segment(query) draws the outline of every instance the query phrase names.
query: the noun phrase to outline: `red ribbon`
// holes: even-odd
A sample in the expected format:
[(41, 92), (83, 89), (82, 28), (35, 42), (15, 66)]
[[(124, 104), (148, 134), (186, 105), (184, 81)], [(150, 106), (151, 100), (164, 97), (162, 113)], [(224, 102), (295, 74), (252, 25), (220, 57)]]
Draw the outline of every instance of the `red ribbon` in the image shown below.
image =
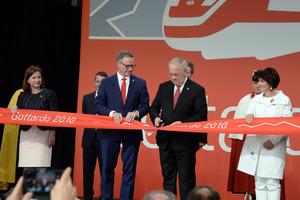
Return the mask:
[(159, 130), (176, 131), (185, 132), (193, 132), (216, 133), (231, 133), (254, 134), (260, 134), (283, 135), (300, 135), (300, 117), (278, 117), (274, 118), (255, 118), (251, 124), (247, 123), (245, 119), (229, 119), (210, 121), (200, 122), (186, 123), (176, 124), (172, 126), (168, 126), (159, 128)]
[(19, 109), (14, 115), (10, 109), (0, 108), (0, 123), (5, 124), (9, 124), (32, 125), (40, 126), (63, 127), (75, 127), (90, 128), (113, 129), (127, 129), (142, 130), (140, 129), (147, 130), (155, 130), (155, 127), (135, 120), (129, 123), (124, 121), (120, 124), (116, 124), (112, 118), (107, 116), (94, 115), (74, 113), (62, 112), (49, 111), (35, 110)]
[(184, 123), (176, 124), (172, 126), (167, 126), (158, 128), (135, 120), (129, 123), (124, 121), (120, 124), (116, 124), (112, 118), (107, 116), (93, 115), (75, 113), (61, 112), (20, 109), (14, 114), (8, 109), (4, 108), (0, 108), (0, 123), (5, 124), (33, 125), (40, 126), (65, 127), (99, 128), (100, 129), (120, 129), (143, 130), (151, 131), (158, 130), (185, 132), (194, 132), (199, 133), (203, 132), (208, 133), (232, 133), (255, 134), (289, 135), (300, 135), (300, 117), (263, 118), (254, 118), (254, 120), (251, 124), (247, 123), (245, 119), (229, 119), (209, 121), (202, 122)]

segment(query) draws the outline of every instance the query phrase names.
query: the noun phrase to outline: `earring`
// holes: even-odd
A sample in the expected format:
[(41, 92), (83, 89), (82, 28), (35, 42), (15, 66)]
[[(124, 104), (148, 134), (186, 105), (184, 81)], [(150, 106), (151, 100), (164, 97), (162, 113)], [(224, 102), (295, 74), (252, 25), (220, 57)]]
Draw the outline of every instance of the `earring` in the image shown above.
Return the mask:
[(271, 86), (270, 88), (271, 92), (273, 89)]

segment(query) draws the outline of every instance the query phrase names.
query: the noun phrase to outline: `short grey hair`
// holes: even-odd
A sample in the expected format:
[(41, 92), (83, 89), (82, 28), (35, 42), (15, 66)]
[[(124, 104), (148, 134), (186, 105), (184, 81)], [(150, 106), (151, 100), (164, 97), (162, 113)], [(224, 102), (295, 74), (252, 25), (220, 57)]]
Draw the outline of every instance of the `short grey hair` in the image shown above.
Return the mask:
[(155, 190), (150, 192), (144, 196), (143, 200), (155, 200), (157, 196), (162, 197), (164, 197), (165, 200), (177, 200), (177, 198), (175, 194), (171, 192), (163, 190)]
[(124, 57), (130, 57), (134, 58), (134, 55), (131, 53), (127, 51), (123, 51), (125, 50), (121, 51), (117, 54), (116, 58), (116, 62), (121, 62)]
[(182, 68), (182, 71), (185, 71), (187, 68), (187, 61), (186, 60), (182, 58), (176, 57), (177, 58), (173, 58), (169, 63), (168, 66), (170, 69), (170, 65), (175, 62), (178, 62)]

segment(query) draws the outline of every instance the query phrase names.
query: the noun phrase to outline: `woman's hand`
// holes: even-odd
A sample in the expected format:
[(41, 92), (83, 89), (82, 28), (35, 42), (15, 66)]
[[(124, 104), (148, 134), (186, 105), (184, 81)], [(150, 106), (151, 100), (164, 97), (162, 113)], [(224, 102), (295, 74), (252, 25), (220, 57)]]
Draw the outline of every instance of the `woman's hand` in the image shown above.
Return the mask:
[(199, 142), (199, 149), (200, 149), (207, 144), (205, 143)]
[(14, 105), (10, 107), (12, 113), (15, 114), (16, 113), (18, 109), (17, 105)]
[(273, 148), (274, 148), (274, 144), (269, 140), (267, 141), (263, 144), (263, 147), (269, 150)]
[(55, 145), (55, 130), (51, 130), (49, 135), (48, 138), (48, 146), (51, 147)]
[(254, 122), (253, 121), (254, 115), (252, 114), (247, 114), (249, 115), (245, 115), (247, 116), (245, 117), (247, 122), (250, 123)]

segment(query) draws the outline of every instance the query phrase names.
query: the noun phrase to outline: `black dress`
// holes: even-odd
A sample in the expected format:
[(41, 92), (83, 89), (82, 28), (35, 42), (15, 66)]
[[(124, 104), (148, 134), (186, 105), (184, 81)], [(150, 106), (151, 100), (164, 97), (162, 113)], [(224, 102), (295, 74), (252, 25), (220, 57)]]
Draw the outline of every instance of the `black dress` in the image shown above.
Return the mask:
[[(48, 137), (50, 133), (50, 130), (54, 129), (53, 127), (33, 126), (28, 126), (22, 125), (20, 134), (19, 155), (19, 167), (51, 167), (51, 161), (52, 147), (48, 147)], [(54, 91), (44, 88), (40, 93), (34, 94), (30, 92), (23, 92), (19, 95), (17, 103), (18, 109), (44, 110), (58, 111), (58, 107), (56, 95)]]

